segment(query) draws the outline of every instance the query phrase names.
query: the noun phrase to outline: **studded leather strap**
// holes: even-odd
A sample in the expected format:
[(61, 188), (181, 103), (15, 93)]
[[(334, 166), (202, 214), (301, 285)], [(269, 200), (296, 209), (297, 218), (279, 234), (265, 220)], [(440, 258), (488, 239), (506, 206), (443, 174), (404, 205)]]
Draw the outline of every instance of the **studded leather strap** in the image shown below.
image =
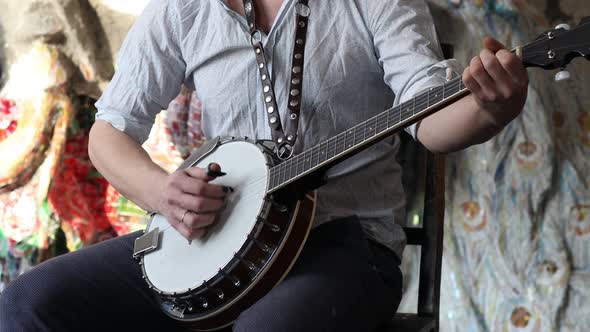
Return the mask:
[(293, 147), (297, 137), (303, 80), (304, 56), (308, 18), (310, 10), (307, 4), (309, 0), (300, 0), (296, 6), (297, 17), (295, 31), (295, 41), (292, 55), (291, 78), (290, 82), (288, 103), (287, 107), (289, 111), (288, 132), (284, 132), (282, 127), (278, 108), (276, 102), (273, 83), (269, 74), (266, 60), (262, 43), (262, 36), (260, 31), (256, 25), (256, 19), (254, 5), (254, 0), (244, 0), (244, 7), (247, 21), (250, 29), (251, 39), (251, 43), (254, 49), (263, 88), (263, 94), (265, 107), (268, 114), (267, 118), (270, 126), (272, 135), (277, 147), (277, 156), (282, 159), (288, 159), (293, 153)]

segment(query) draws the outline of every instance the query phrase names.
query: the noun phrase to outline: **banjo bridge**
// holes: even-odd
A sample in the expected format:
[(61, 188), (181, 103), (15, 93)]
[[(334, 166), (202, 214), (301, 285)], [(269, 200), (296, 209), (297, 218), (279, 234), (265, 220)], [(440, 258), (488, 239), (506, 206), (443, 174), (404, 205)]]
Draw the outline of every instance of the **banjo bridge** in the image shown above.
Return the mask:
[(151, 231), (139, 237), (135, 241), (134, 246), (133, 257), (135, 258), (141, 255), (152, 251), (158, 249), (159, 239), (159, 227), (156, 227)]

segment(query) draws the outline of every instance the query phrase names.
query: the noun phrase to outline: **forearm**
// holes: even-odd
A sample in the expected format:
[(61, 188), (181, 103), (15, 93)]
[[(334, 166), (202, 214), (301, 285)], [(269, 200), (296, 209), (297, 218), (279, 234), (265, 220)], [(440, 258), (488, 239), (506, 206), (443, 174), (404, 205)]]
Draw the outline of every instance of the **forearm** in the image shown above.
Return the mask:
[(443, 109), (423, 119), (419, 125), (417, 135), (420, 142), (428, 149), (433, 152), (440, 153), (449, 153), (464, 149), (470, 146), (482, 143), (488, 140), (498, 133), (505, 125), (504, 121), (498, 123), (497, 119), (493, 119), (488, 112), (483, 111), (472, 95), (468, 95)]
[(160, 203), (157, 193), (161, 191), (167, 175), (166, 171), (153, 162), (145, 150), (129, 137), (106, 122), (97, 119), (90, 132), (89, 139), (89, 155), (92, 162), (99, 172), (123, 195), (137, 204), (146, 211), (156, 212)]

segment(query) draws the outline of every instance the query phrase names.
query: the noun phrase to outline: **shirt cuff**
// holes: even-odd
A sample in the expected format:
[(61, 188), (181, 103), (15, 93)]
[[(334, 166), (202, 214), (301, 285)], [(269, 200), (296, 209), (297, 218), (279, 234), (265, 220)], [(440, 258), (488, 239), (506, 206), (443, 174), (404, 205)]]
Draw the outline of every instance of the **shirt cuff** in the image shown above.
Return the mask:
[[(462, 71), (456, 59), (448, 59), (439, 62), (431, 66), (426, 72), (425, 78), (412, 85), (412, 87), (406, 91), (400, 100), (400, 104), (412, 98), (421, 92), (433, 87), (437, 87), (443, 84), (447, 81), (447, 68), (451, 69), (453, 78), (461, 75)], [(403, 129), (407, 132), (417, 141), (417, 131), (419, 122), (417, 122)]]

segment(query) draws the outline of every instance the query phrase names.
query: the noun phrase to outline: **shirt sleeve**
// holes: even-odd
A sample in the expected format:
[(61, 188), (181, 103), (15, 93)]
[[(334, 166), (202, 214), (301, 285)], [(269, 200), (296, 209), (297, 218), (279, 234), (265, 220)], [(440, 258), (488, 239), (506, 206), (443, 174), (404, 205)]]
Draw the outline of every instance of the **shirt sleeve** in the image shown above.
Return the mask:
[(121, 46), (115, 65), (115, 73), (104, 92), (95, 104), (97, 108), (96, 119), (106, 120), (114, 127), (124, 132), (138, 143), (143, 144), (148, 138), (156, 117), (160, 111), (167, 108), (169, 104), (179, 93), (185, 78), (186, 65), (182, 55), (177, 31), (180, 20), (178, 11), (174, 7), (174, 1), (164, 0), (150, 0), (143, 12), (139, 15), (126, 36)]
[[(444, 59), (437, 36), (433, 18), (424, 0), (384, 0), (380, 1), (368, 0), (370, 27), (373, 34), (375, 52), (384, 72), (384, 79), (395, 94), (394, 106), (412, 98), (418, 93), (428, 88), (441, 85), (446, 82), (446, 69), (451, 68), (456, 76), (460, 69), (455, 59)], [(404, 129), (416, 139), (416, 123)]]

